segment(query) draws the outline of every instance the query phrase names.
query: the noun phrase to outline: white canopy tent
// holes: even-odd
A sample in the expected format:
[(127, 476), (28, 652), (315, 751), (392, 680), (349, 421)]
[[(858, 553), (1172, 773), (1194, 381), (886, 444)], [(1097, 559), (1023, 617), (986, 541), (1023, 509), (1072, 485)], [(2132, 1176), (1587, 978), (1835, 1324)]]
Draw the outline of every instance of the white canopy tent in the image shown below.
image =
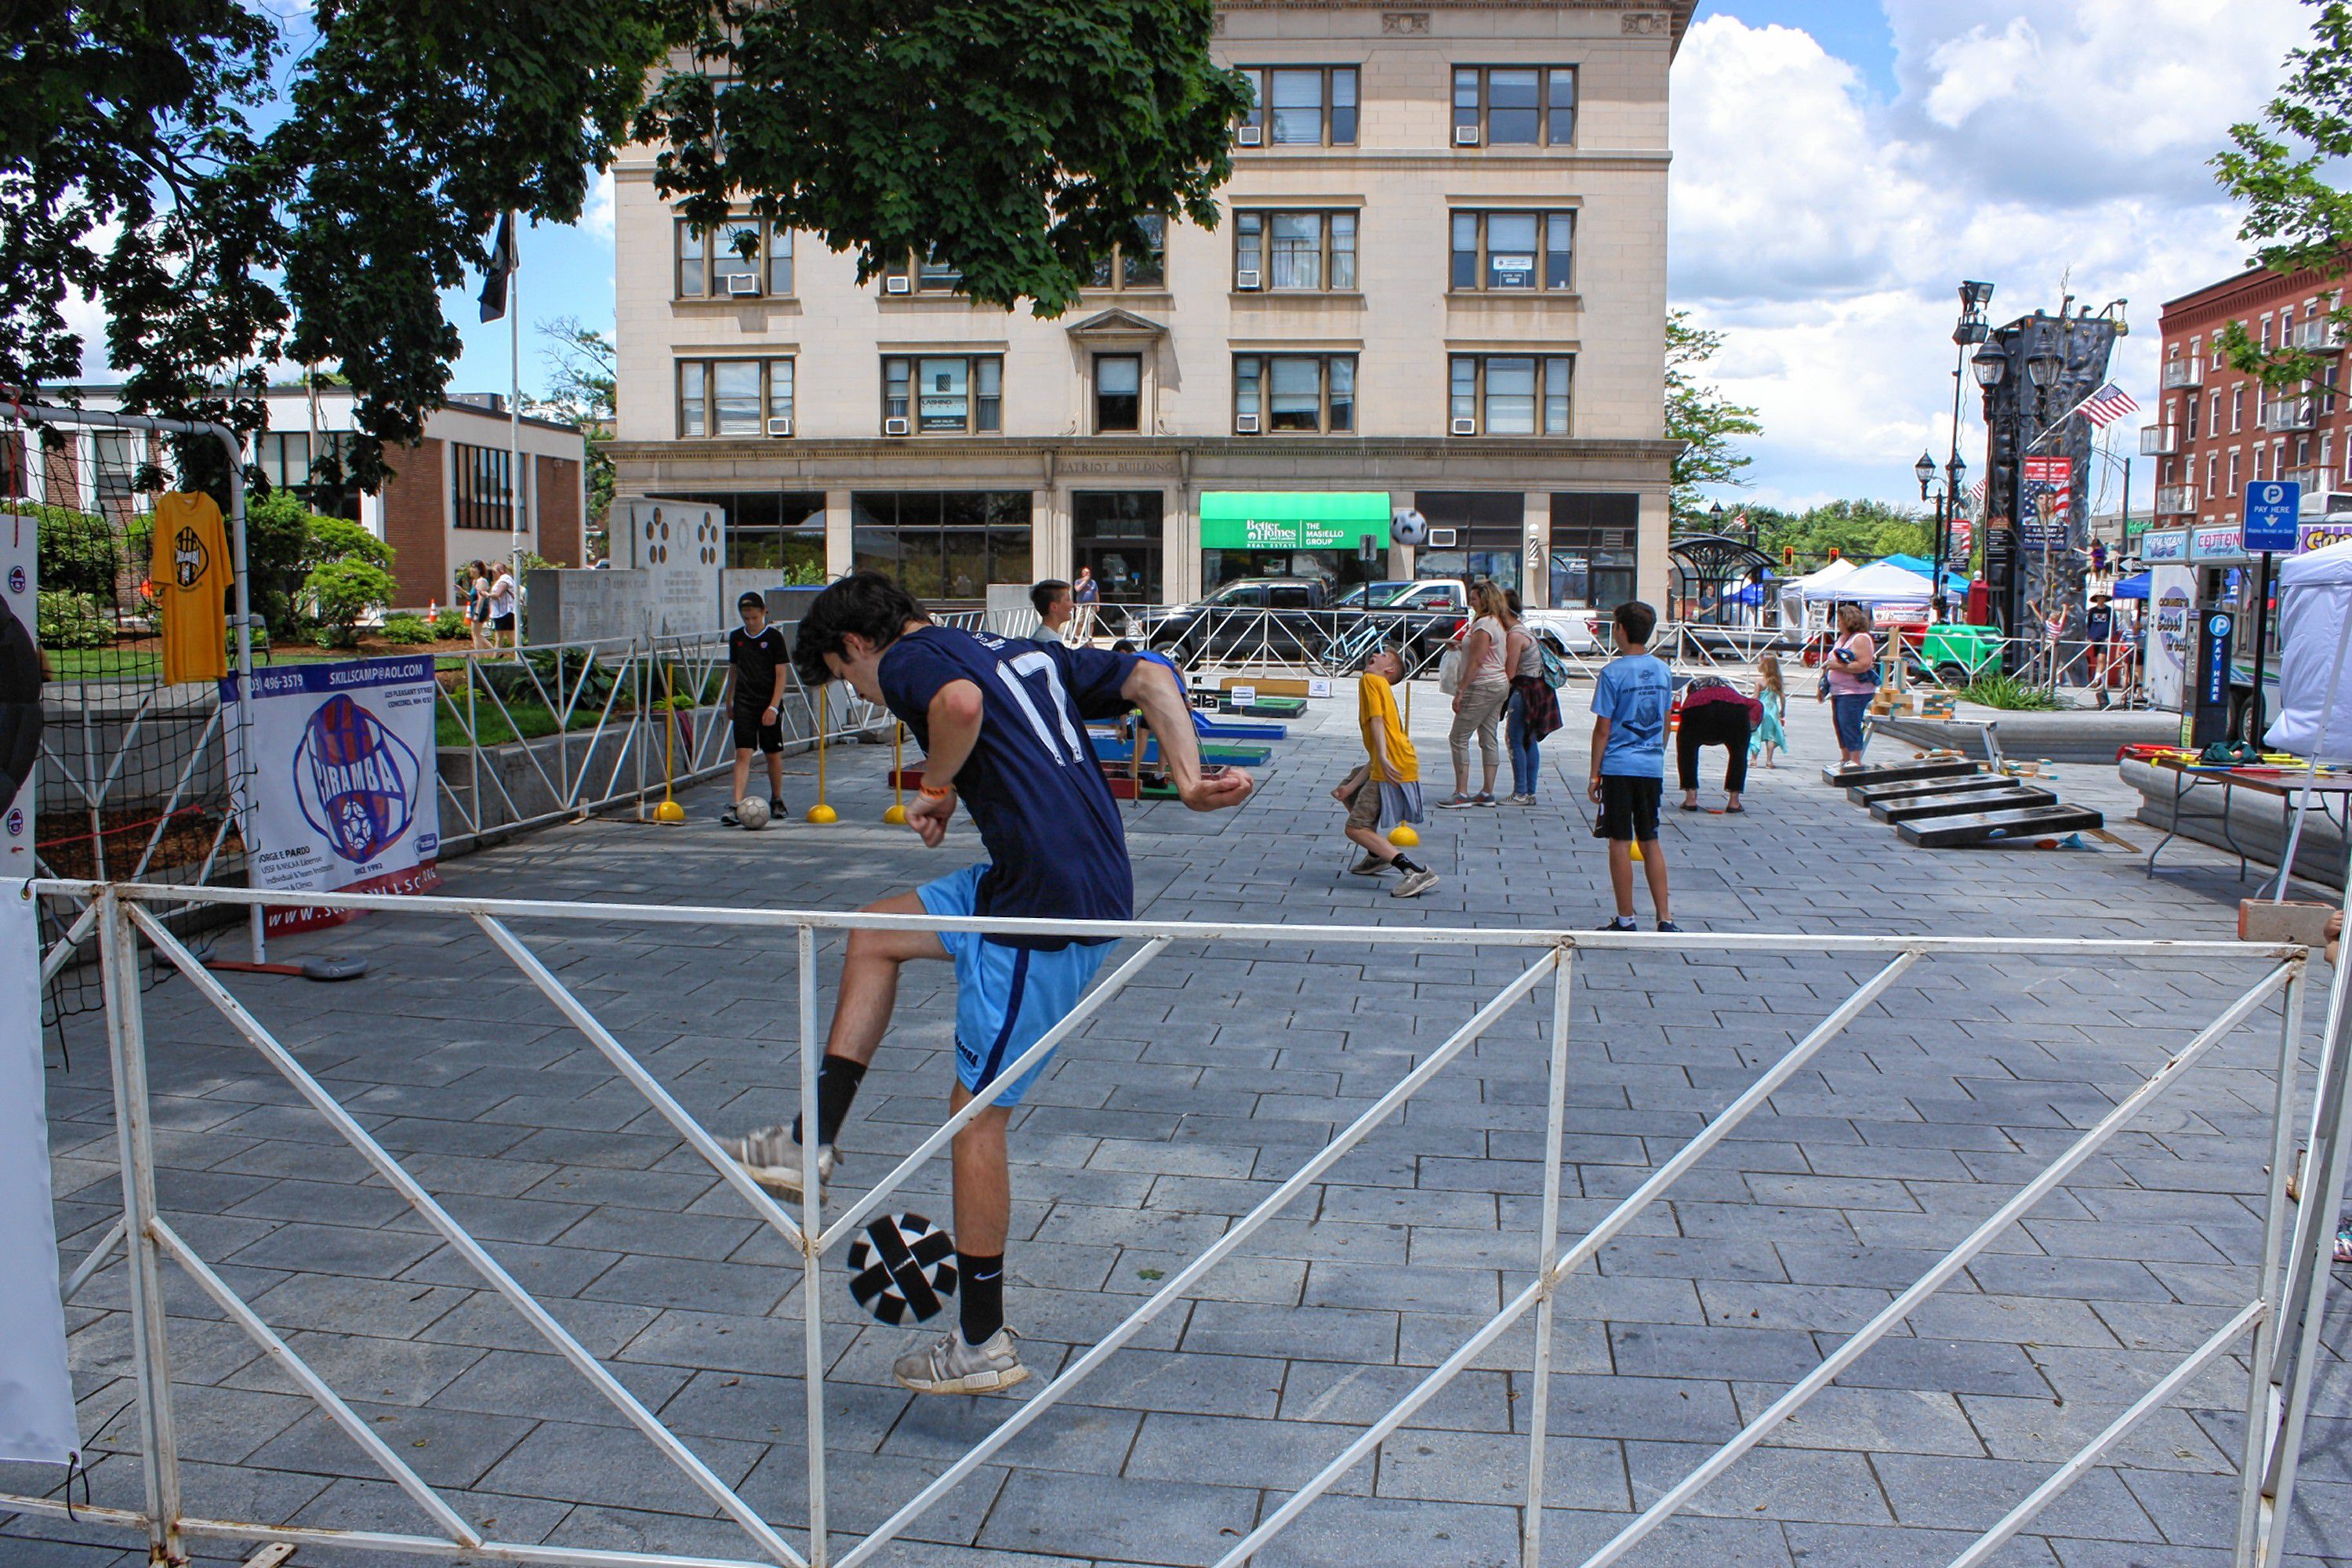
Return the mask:
[(1853, 602), (1873, 606), (1892, 603), (1917, 603), (1924, 605), (1933, 597), (1934, 586), (1927, 577), (1883, 561), (1855, 569), (1842, 577), (1816, 585), (1816, 578), (1807, 578), (1802, 596), (1809, 601)]
[[(2352, 762), (2352, 713), (2339, 700), (2347, 687), (2347, 663), (2352, 661), (2352, 542), (2289, 559), (2280, 567), (2276, 583), (2280, 628), (2280, 711), (2265, 733), (2265, 744), (2305, 755), (2309, 772), (2294, 807), (2273, 900), (2284, 900), (2311, 796), (2309, 779), (2323, 763)], [(2352, 881), (2347, 881), (2346, 899), (2352, 903)]]
[(1780, 581), (1778, 592), (1781, 608), (1781, 620), (1784, 626), (1801, 626), (1806, 622), (1806, 606), (1811, 600), (1810, 590), (1818, 585), (1832, 584), (1854, 575), (1860, 569), (1853, 563), (1842, 558), (1830, 563), (1820, 570), (1803, 576)]

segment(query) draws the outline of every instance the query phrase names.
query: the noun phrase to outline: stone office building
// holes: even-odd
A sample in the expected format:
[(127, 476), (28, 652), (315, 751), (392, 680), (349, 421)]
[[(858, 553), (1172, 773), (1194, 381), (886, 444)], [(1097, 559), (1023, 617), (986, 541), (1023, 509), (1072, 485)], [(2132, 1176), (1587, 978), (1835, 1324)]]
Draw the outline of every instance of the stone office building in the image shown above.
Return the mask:
[[(714, 501), (729, 510), (731, 564), (834, 574), (873, 565), (933, 601), (978, 602), (987, 586), (1094, 570), (1111, 602), (1169, 603), (1244, 575), (1317, 575), (1340, 585), (1371, 577), (1486, 574), (1521, 589), (1530, 605), (1664, 598), (1670, 445), (1663, 439), (1668, 68), (1693, 6), (1595, 0), (1484, 0), (1390, 10), (1300, 0), (1228, 0), (1218, 11), (1217, 57), (1255, 79), (1260, 108), (1234, 129), (1234, 171), (1216, 229), (1170, 224), (1148, 252), (1113, 258), (1082, 304), (1055, 321), (971, 304), (951, 268), (916, 258), (861, 288), (851, 258), (803, 234), (761, 232), (751, 257), (730, 237), (696, 233), (657, 195), (643, 148), (618, 173), (619, 494)], [(1390, 548), (1385, 518), (1411, 505), (1433, 526), (1422, 551)]]

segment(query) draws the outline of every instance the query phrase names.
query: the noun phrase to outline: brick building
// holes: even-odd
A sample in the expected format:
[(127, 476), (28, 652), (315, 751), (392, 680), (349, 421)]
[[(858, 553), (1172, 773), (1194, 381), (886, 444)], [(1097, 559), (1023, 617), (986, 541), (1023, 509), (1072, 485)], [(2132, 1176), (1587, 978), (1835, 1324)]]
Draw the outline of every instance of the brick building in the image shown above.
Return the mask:
[[(1081, 304), (1054, 321), (971, 303), (952, 265), (914, 257), (861, 286), (851, 257), (747, 218), (724, 236), (697, 233), (655, 189), (652, 149), (630, 148), (617, 169), (618, 492), (717, 504), (728, 510), (730, 564), (822, 575), (876, 566), (928, 598), (975, 600), (986, 585), (1093, 570), (1109, 602), (1168, 602), (1239, 576), (1495, 575), (1538, 605), (1665, 597), (1671, 445), (1663, 438), (1669, 67), (1694, 9), (1690, 0), (1431, 0), (1387, 10), (1306, 0), (1222, 0), (1213, 46), (1218, 61), (1251, 75), (1262, 106), (1234, 126), (1234, 171), (1216, 229), (1171, 222), (1146, 251), (1108, 260)], [(1389, 548), (1390, 506), (1416, 506), (1433, 528), (1426, 549)]]
[[(248, 453), (274, 486), (294, 489), (315, 512), (357, 521), (393, 547), (398, 608), (451, 603), (455, 573), (466, 562), (506, 555), (511, 525), (510, 431), (503, 397), (461, 394), (427, 417), (422, 441), (388, 458), (393, 472), (379, 495), (362, 494), (354, 484), (326, 488), (310, 483), (311, 456), (339, 449), (354, 428), (355, 397), (348, 390), (285, 388), (268, 394), (268, 426)], [(131, 489), (139, 468), (163, 459), (162, 447), (144, 433), (76, 429), (28, 464), (19, 431), (0, 432), (0, 492), (123, 518), (147, 503)], [(585, 565), (583, 532), (585, 506), (584, 438), (577, 427), (527, 416), (520, 421), (524, 549), (559, 564)], [(85, 387), (82, 407), (106, 409), (111, 388)]]
[[(2283, 276), (2256, 268), (2165, 303), (2160, 315), (2162, 359), (2157, 414), (2142, 430), (2142, 453), (2158, 461), (2153, 523), (2155, 530), (2225, 527), (2238, 521), (2245, 485), (2273, 479), (2301, 482), (2306, 516), (2352, 505), (2352, 391), (2343, 381), (2344, 338), (2328, 317), (2343, 285), (2314, 270)], [(2221, 335), (2235, 321), (2265, 349), (2290, 345), (2321, 355), (2322, 376), (2303, 387), (2273, 392), (2227, 364), (2221, 349)]]

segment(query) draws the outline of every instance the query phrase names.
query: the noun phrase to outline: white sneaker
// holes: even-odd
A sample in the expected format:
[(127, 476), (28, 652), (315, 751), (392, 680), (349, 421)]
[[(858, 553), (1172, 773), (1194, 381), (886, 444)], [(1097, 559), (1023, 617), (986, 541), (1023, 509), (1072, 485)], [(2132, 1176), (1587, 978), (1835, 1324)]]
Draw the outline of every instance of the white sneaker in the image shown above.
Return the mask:
[(1433, 869), (1425, 868), (1408, 873), (1398, 886), (1391, 890), (1391, 897), (1400, 899), (1415, 897), (1438, 884), (1440, 878)]
[[(740, 1139), (720, 1141), (720, 1146), (758, 1184), (782, 1196), (797, 1200), (803, 1194), (803, 1148), (787, 1126), (772, 1126), (758, 1130)], [(829, 1143), (819, 1146), (816, 1163), (821, 1189), (826, 1183), (838, 1162), (836, 1147)]]
[(1378, 877), (1391, 868), (1392, 862), (1381, 859), (1367, 853), (1349, 868), (1350, 874), (1361, 877)]
[(1021, 1363), (1013, 1342), (1015, 1337), (1010, 1328), (1002, 1328), (981, 1346), (966, 1345), (960, 1330), (950, 1329), (934, 1343), (902, 1355), (893, 1364), (894, 1376), (902, 1386), (921, 1394), (981, 1394), (1004, 1390), (1027, 1379), (1030, 1371)]

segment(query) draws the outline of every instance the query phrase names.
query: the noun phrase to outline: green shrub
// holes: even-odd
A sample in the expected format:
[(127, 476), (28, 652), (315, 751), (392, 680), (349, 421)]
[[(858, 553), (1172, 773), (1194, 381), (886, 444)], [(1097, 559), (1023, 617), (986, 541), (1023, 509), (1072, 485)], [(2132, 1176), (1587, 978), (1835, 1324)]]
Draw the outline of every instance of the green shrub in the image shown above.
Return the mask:
[(360, 560), (331, 560), (314, 567), (304, 580), (304, 595), (314, 604), (318, 627), (313, 637), (320, 647), (332, 648), (355, 647), (358, 639), (358, 622), (367, 612), (386, 604), (397, 592), (392, 577), (381, 565)]
[(44, 590), (37, 595), (37, 630), (38, 646), (54, 650), (105, 648), (112, 647), (116, 639), (112, 618), (102, 612), (93, 595), (79, 592)]
[(413, 613), (387, 616), (380, 629), (380, 634), (385, 641), (400, 645), (427, 645), (435, 639), (434, 624)]
[(2012, 711), (2046, 711), (2057, 709), (2059, 704), (2052, 694), (2042, 688), (2021, 681), (2008, 674), (1988, 673), (1980, 675), (1959, 693), (1965, 700), (1984, 706)]
[(441, 612), (431, 623), (434, 635), (441, 640), (462, 640), (467, 637), (467, 624), (463, 613), (454, 610)]
[(21, 500), (0, 501), (0, 509), (36, 520), (38, 580), (43, 588), (66, 594), (86, 595), (110, 602), (115, 590), (118, 563), (122, 558), (121, 540), (111, 524), (100, 516), (67, 508)]

